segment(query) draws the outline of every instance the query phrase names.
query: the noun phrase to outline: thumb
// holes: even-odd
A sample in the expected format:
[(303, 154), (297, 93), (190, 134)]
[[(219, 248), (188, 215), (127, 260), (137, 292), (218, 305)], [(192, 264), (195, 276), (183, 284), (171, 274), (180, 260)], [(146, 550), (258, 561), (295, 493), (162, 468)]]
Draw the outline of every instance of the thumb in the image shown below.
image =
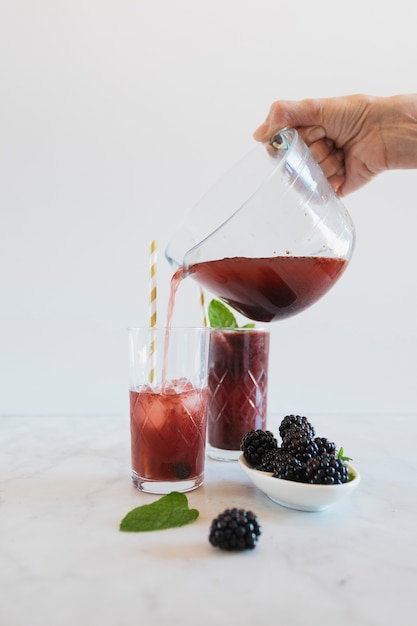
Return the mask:
[(319, 108), (314, 100), (291, 101), (287, 100), (281, 100), (272, 104), (265, 122), (258, 127), (253, 135), (255, 140), (265, 142), (269, 140), (275, 133), (283, 128), (290, 127), (295, 128), (311, 126), (314, 127), (320, 126), (322, 121)]

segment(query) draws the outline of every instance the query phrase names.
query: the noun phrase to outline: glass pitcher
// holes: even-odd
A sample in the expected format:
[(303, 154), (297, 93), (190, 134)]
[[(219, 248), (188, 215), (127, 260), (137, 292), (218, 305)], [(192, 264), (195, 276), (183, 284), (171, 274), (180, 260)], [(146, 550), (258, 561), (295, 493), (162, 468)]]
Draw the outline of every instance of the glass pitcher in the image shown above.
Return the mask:
[(183, 278), (190, 276), (217, 297), (222, 299), (249, 319), (266, 322), (282, 319), (300, 312), (315, 302), (326, 293), (344, 272), (353, 252), (355, 237), (354, 226), (346, 208), (336, 194), (306, 145), (294, 129), (285, 129), (276, 134), (269, 144), (257, 146), (216, 183), (194, 208), (168, 244), (164, 255), (175, 269), (181, 267)]

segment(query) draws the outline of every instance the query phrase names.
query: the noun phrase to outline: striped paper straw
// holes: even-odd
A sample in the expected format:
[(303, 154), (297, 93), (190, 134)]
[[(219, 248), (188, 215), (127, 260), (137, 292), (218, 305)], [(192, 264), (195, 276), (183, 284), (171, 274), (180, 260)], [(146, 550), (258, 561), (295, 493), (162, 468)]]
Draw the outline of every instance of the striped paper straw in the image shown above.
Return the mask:
[[(156, 279), (157, 261), (157, 245), (155, 240), (152, 240), (150, 246), (150, 304), (150, 327), (155, 329), (157, 322), (157, 283)], [(156, 336), (152, 336), (150, 347), (150, 363), (149, 382), (154, 382), (156, 374)]]
[(206, 312), (205, 299), (205, 295), (203, 290), (200, 286), (200, 304), (202, 309), (203, 315), (203, 323), (204, 327), (208, 326), (208, 322)]

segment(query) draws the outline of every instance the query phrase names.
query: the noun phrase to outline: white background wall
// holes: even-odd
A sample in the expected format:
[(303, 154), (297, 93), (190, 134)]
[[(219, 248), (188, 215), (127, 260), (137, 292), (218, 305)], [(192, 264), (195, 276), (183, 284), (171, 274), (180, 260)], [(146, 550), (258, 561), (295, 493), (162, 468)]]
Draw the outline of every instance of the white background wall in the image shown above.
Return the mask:
[[(388, 3), (366, 0), (339, 4), (329, 0), (287, 2), (271, 0), (0, 0), (0, 414), (111, 414), (127, 412), (127, 365), (126, 326), (148, 323), (148, 245), (156, 237), (160, 249), (158, 269), (159, 320), (164, 322), (171, 270), (162, 253), (176, 225), (217, 178), (254, 145), (252, 134), (276, 99), (340, 95), (356, 92), (384, 95), (416, 91), (417, 61), (417, 3), (404, 0)], [(344, 200), (357, 226), (357, 250), (345, 275), (329, 295), (304, 314), (272, 326), (269, 409), (278, 413), (302, 412), (312, 417), (315, 412), (408, 412), (417, 410), (416, 372), (417, 339), (416, 322), (416, 171), (388, 173)], [(196, 283), (185, 281), (179, 291), (175, 323), (201, 324)]]

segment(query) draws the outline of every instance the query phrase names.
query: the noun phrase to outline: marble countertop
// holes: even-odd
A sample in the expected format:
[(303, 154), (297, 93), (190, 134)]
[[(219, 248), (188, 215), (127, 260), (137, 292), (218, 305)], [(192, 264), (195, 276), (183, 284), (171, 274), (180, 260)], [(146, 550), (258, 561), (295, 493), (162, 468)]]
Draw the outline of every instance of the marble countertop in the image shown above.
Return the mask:
[[(205, 485), (187, 495), (191, 507), (200, 510), (199, 518), (188, 526), (149, 533), (121, 533), (118, 526), (123, 516), (132, 508), (159, 498), (134, 490), (129, 477), (129, 432), (128, 417), (0, 417), (0, 626), (138, 626), (210, 626), (286, 624), (308, 626), (332, 622), (342, 626), (379, 626), (414, 623), (415, 594), (417, 587), (417, 458), (414, 450), (417, 437), (417, 416), (308, 416), (320, 436), (328, 436), (346, 451), (361, 474), (361, 483), (352, 496), (324, 512), (310, 513), (286, 509), (268, 499), (249, 482), (238, 464), (207, 460)], [(230, 505), (254, 510), (264, 528), (255, 551), (225, 554), (208, 543), (208, 529), (212, 519)], [(271, 417), (268, 427), (277, 432), (279, 420)]]

